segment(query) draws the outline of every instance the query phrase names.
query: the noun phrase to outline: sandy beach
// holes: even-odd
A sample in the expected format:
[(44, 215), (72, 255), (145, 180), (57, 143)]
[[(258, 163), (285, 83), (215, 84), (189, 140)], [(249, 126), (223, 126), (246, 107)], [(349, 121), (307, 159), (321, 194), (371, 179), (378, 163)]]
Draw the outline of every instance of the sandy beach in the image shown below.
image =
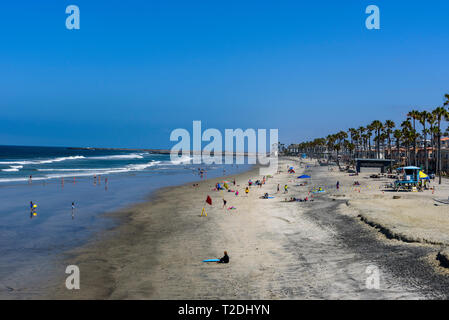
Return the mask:
[[(123, 219), (123, 223), (85, 246), (67, 254), (64, 260), (65, 265), (74, 264), (81, 269), (81, 290), (66, 290), (64, 271), (42, 293), (42, 297), (61, 299), (402, 299), (447, 298), (448, 277), (435, 259), (440, 247), (424, 243), (410, 243), (388, 238), (377, 228), (363, 221), (359, 214), (384, 213), (382, 207), (376, 209), (380, 197), (391, 198), (391, 194), (382, 193), (378, 185), (360, 176), (356, 177), (317, 166), (313, 162), (301, 163), (297, 160), (285, 158), (280, 161), (280, 172), (269, 179), (261, 188), (252, 186), (248, 196), (243, 193), (249, 179), (262, 179), (257, 169), (226, 179), (230, 181), (230, 188), (239, 190), (238, 196), (231, 192), (213, 190), (215, 183), (224, 179), (213, 179), (199, 183), (198, 188), (191, 185), (162, 189), (149, 201), (112, 214)], [(380, 271), (380, 288), (375, 290), (366, 287), (367, 266), (376, 266)], [(283, 202), (286, 197), (313, 198), (309, 191), (311, 185), (322, 186), (327, 190), (307, 202)], [(203, 263), (202, 260), (221, 257), (226, 249), (230, 257), (230, 264)], [(297, 177), (303, 172), (313, 176), (308, 186), (300, 186)], [(361, 192), (351, 186), (354, 179), (361, 181)], [(289, 165), (295, 166), (296, 174), (289, 174), (286, 170)], [(235, 210), (223, 209), (223, 198), (227, 200), (227, 207), (235, 206)], [(212, 207), (204, 203), (208, 194), (212, 199)], [(266, 192), (275, 199), (259, 199)], [(336, 191), (334, 185), (337, 180), (342, 184), (340, 190)], [(290, 187), (287, 195), (282, 192), (285, 183)], [(408, 227), (396, 222), (392, 222), (408, 231), (413, 225)], [(203, 207), (207, 210), (207, 217), (200, 215)], [(404, 208), (398, 206), (399, 220)], [(281, 191), (276, 193), (278, 183)], [(231, 183), (236, 178), (236, 187)], [(383, 206), (390, 206), (386, 200)]]

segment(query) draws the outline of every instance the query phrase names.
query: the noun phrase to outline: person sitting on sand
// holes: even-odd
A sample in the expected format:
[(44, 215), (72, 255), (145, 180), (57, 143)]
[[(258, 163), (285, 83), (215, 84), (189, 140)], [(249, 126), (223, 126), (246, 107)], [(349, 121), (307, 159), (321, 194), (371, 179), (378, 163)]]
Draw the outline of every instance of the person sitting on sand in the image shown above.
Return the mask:
[(245, 192), (247, 196), (249, 192), (249, 187), (246, 187)]
[(229, 263), (229, 257), (226, 250), (225, 252), (224, 250), (224, 256), (222, 258), (221, 257), (217, 263)]

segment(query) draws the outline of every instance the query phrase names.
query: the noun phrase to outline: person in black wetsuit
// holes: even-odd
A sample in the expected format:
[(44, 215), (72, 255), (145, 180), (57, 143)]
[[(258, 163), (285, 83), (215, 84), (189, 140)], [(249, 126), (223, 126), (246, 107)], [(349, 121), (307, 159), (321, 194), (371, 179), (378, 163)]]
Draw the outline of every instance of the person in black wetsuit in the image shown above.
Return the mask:
[(224, 250), (224, 256), (221, 258), (220, 259), (218, 263), (229, 263), (229, 257), (226, 250), (225, 252)]

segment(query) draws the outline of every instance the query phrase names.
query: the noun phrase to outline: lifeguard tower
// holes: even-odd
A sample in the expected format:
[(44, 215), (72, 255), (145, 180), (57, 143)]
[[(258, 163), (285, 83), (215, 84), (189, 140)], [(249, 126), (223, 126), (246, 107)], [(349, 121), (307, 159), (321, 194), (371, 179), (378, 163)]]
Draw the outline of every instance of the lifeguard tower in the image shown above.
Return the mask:
[(420, 172), (421, 168), (413, 166), (408, 166), (406, 167), (401, 167), (397, 169), (399, 175), (399, 179), (395, 181), (394, 186), (396, 191), (403, 190), (405, 190), (410, 191), (415, 189), (419, 186), (420, 182)]

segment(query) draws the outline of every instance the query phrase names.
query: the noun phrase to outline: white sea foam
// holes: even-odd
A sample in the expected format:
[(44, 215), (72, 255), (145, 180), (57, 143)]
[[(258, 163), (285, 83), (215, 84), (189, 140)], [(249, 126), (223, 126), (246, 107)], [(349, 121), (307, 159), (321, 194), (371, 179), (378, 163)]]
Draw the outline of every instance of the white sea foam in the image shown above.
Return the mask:
[[(27, 177), (23, 177), (19, 178), (0, 178), (0, 183), (3, 182), (16, 182), (29, 181), (29, 178)], [(38, 180), (46, 180), (49, 178), (43, 177), (33, 177), (33, 181)]]
[[(44, 176), (33, 176), (33, 181), (38, 180), (57, 179), (73, 177), (81, 177), (99, 175), (103, 175), (119, 173), (124, 173), (134, 171), (142, 171), (148, 168), (161, 164), (161, 161), (153, 160), (147, 163), (137, 164), (129, 164), (123, 167), (111, 168), (44, 168), (40, 168), (36, 171), (43, 172), (49, 172)], [(23, 177), (19, 178), (0, 178), (0, 182), (13, 182), (28, 181), (30, 177)], [(9, 169), (3, 169), (6, 170), (11, 170)]]
[[(142, 159), (145, 153), (136, 154), (138, 153), (131, 153), (133, 154), (112, 155), (108, 156), (88, 157), (77, 155), (78, 156), (59, 157), (51, 159), (22, 160), (18, 161), (14, 160), (8, 161), (0, 161), (0, 165), (7, 165), (11, 166), (11, 169), (13, 165), (21, 165), (23, 168), (23, 165), (28, 165), (47, 164), (64, 161), (85, 159), (88, 160), (92, 159), (97, 160), (109, 160), (132, 159)], [(3, 169), (2, 171), (16, 171), (18, 170)]]
[[(38, 180), (57, 179), (75, 177), (81, 177), (99, 175), (103, 175), (119, 173), (124, 173), (134, 171), (141, 171), (146, 169), (157, 165), (161, 163), (160, 161), (156, 161), (152, 161), (147, 163), (139, 164), (130, 164), (124, 167), (110, 168), (93, 168), (53, 169), (38, 169), (38, 171), (45, 172), (54, 172), (45, 175), (44, 177), (33, 177), (33, 181)], [(11, 182), (28, 181), (29, 179), (27, 176), (22, 178), (6, 178), (0, 179), (0, 182)]]
[(22, 167), (23, 169), (23, 165), (19, 165), (15, 166), (10, 166), (10, 168), (6, 169), (2, 169), (2, 171), (9, 172), (16, 172), (20, 170)]
[(90, 157), (87, 159), (104, 160), (109, 160), (128, 159), (142, 159), (145, 154), (146, 153), (142, 153), (136, 154), (138, 153), (134, 153), (132, 154), (115, 155), (105, 156), (100, 156)]
[(0, 162), (0, 164), (7, 165), (12, 165), (16, 164), (19, 165), (38, 164), (45, 164), (70, 160), (84, 159), (86, 157), (82, 156), (70, 156), (68, 157), (60, 157), (51, 159), (39, 160), (35, 160), (15, 161), (6, 161)]

